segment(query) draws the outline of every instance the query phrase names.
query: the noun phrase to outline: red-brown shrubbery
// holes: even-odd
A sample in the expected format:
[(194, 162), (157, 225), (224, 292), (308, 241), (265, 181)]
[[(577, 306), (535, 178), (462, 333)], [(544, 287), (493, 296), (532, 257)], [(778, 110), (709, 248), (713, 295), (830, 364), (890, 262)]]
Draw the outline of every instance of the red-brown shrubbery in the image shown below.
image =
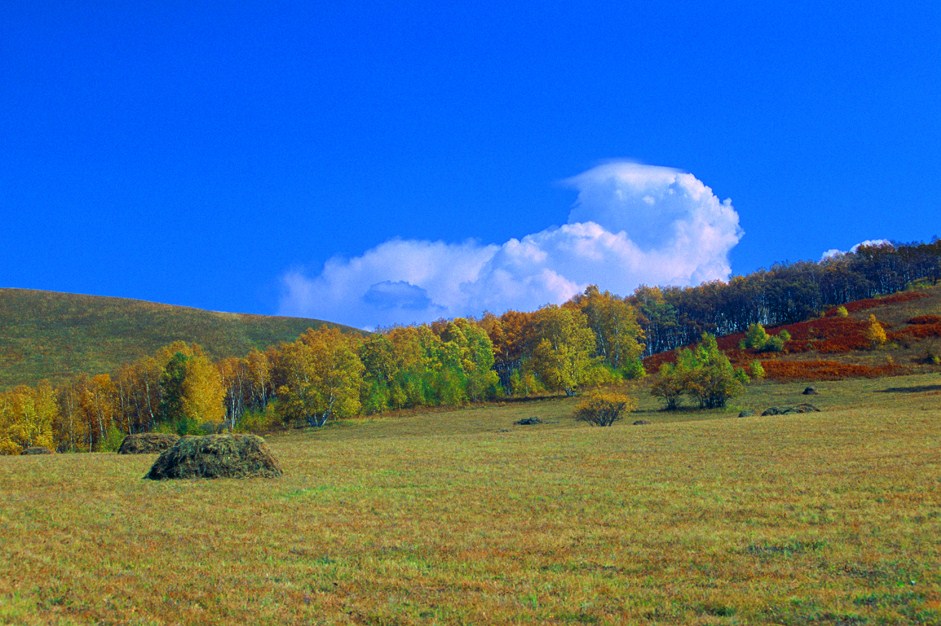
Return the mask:
[(787, 326), (792, 338), (787, 347), (788, 352), (803, 352), (814, 351), (822, 353), (840, 353), (870, 348), (870, 342), (866, 335), (868, 322), (847, 317), (826, 317), (798, 323)]
[[(904, 328), (894, 331), (888, 333), (888, 339), (893, 342), (914, 339), (923, 339), (933, 337), (941, 337), (941, 321), (933, 323), (914, 323)], [(936, 317), (934, 316), (924, 316), (927, 317)]]
[[(906, 291), (893, 294), (888, 296), (854, 301), (843, 305), (850, 313), (862, 311), (881, 306), (901, 303), (928, 297), (928, 295), (921, 292), (913, 291)], [(835, 308), (827, 313), (829, 314), (835, 314)]]
[(921, 315), (909, 319), (906, 323), (911, 324), (926, 324), (928, 325), (941, 323), (941, 315)]
[(873, 378), (892, 374), (897, 369), (895, 365), (872, 366), (849, 364), (828, 360), (792, 361), (775, 360), (761, 361), (768, 379), (783, 381), (798, 381), (837, 380), (854, 377), (861, 378)]

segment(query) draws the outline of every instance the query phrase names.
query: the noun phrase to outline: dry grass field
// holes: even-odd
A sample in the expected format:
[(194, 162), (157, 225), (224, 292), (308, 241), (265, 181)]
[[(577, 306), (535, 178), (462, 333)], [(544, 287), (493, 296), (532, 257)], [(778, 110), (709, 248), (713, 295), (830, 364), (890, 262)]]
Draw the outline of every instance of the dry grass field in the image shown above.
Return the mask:
[[(941, 624), (941, 376), (934, 374), (817, 383), (818, 396), (802, 397), (803, 383), (755, 384), (726, 411), (664, 413), (644, 394), (638, 412), (607, 430), (574, 423), (571, 400), (550, 400), (341, 422), (318, 431), (302, 430), (269, 436), (268, 442), (285, 471), (280, 479), (165, 481), (142, 480), (156, 455), (83, 454), (0, 458), (0, 622), (22, 624), (294, 624), (530, 623), (853, 624)], [(809, 401), (821, 408), (822, 413), (738, 418), (738, 412)], [(538, 415), (544, 424), (515, 427), (515, 419)]]

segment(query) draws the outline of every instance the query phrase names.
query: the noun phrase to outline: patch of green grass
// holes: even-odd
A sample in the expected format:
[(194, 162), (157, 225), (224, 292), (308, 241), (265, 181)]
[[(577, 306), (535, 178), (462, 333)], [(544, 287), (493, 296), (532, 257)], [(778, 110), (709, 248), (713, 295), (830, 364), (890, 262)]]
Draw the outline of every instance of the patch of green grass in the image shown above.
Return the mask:
[[(821, 413), (738, 419), (737, 410), (661, 412), (645, 400), (649, 425), (594, 428), (573, 421), (574, 400), (558, 399), (354, 420), (319, 430), (298, 430), (269, 436), (268, 443), (286, 473), (279, 479), (142, 481), (153, 457), (95, 454), (0, 458), (0, 522), (5, 542), (0, 557), (0, 621), (31, 623), (529, 623), (533, 624), (682, 623), (884, 624), (941, 623), (941, 515), (941, 406), (932, 391), (892, 394), (879, 389), (930, 385), (930, 376), (820, 384)], [(746, 406), (779, 405), (800, 397), (801, 385), (753, 385), (739, 401)], [(537, 414), (545, 424), (514, 427), (515, 420)]]

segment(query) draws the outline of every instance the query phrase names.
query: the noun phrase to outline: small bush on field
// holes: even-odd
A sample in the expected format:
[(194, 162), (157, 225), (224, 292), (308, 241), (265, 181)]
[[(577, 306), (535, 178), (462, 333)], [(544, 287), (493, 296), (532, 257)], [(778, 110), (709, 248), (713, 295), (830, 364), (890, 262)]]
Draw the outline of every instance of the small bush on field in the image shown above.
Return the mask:
[(623, 414), (628, 413), (636, 407), (636, 400), (624, 394), (597, 391), (590, 394), (577, 406), (575, 415), (576, 421), (585, 421), (592, 425), (603, 426), (610, 426), (616, 421), (623, 419)]
[(844, 318), (848, 317), (848, 312), (846, 307), (841, 305), (836, 308), (835, 313), (837, 317), (841, 317)]

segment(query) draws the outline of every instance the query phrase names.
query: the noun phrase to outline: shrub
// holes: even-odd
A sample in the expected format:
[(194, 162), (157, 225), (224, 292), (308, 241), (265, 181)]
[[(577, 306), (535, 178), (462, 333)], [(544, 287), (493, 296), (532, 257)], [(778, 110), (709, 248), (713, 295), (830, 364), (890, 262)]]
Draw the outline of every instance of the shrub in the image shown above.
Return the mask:
[(685, 383), (681, 376), (677, 374), (675, 366), (669, 363), (665, 363), (660, 366), (657, 378), (652, 384), (650, 393), (655, 397), (660, 398), (664, 403), (665, 410), (674, 410), (678, 409), (681, 398), (685, 390)]
[(791, 339), (791, 335), (787, 330), (783, 330), (774, 336), (769, 335), (761, 323), (758, 323), (749, 325), (745, 337), (740, 344), (740, 349), (752, 349), (758, 352), (779, 352), (783, 350), (785, 344)]
[(632, 411), (636, 406), (636, 401), (627, 395), (618, 393), (597, 391), (589, 394), (576, 408), (575, 419), (579, 421), (585, 421), (592, 425), (603, 426), (611, 426), (614, 422), (623, 418), (623, 414)]
[(646, 377), (647, 374), (644, 368), (643, 361), (639, 358), (637, 358), (628, 360), (626, 364), (620, 369), (625, 379), (640, 379)]
[(758, 351), (763, 351), (771, 338), (761, 323), (754, 323), (749, 325), (744, 338), (744, 347)]
[(273, 401), (262, 411), (248, 411), (243, 414), (236, 425), (235, 431), (241, 433), (261, 433), (270, 432), (283, 427), (284, 425), (277, 408), (277, 401)]
[(760, 361), (756, 360), (750, 363), (748, 369), (748, 373), (751, 378), (756, 380), (760, 380), (765, 378), (766, 374), (765, 370), (762, 365)]
[(106, 431), (104, 439), (100, 443), (100, 448), (102, 451), (113, 452), (117, 451), (121, 447), (126, 435), (119, 427), (114, 424), (111, 424)]
[(835, 313), (837, 317), (845, 318), (848, 317), (848, 312), (846, 307), (841, 305), (836, 308)]

